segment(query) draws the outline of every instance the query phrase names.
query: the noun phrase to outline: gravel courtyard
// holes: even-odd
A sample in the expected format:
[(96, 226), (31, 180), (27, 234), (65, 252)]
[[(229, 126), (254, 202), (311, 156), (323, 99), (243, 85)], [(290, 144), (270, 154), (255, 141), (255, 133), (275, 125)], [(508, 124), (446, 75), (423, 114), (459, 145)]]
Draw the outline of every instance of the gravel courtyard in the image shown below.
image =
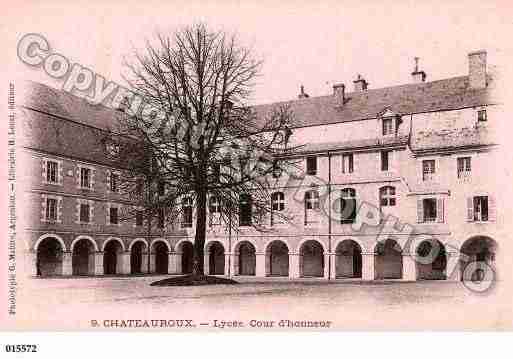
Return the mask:
[(195, 327), (221, 331), (226, 330), (214, 326), (222, 321), (239, 321), (238, 329), (269, 330), (264, 324), (273, 321), (271, 329), (284, 330), (278, 324), (280, 320), (330, 322), (329, 329), (358, 330), (435, 330), (439, 329), (496, 330), (511, 328), (511, 299), (502, 295), (508, 292), (502, 283), (498, 283), (491, 292), (485, 295), (474, 294), (459, 283), (439, 281), (425, 281), (413, 283), (395, 282), (361, 283), (338, 281), (307, 280), (291, 282), (281, 279), (260, 280), (239, 278), (240, 284), (193, 287), (150, 287), (150, 283), (167, 276), (151, 276), (145, 277), (32, 279), (20, 284), (18, 294), (18, 313), (16, 319), (18, 326), (34, 329), (68, 329), (123, 330), (122, 320), (161, 320), (166, 320), (168, 327), (146, 328), (135, 328), (141, 330), (170, 329), (168, 325), (177, 325), (178, 320), (191, 320)]

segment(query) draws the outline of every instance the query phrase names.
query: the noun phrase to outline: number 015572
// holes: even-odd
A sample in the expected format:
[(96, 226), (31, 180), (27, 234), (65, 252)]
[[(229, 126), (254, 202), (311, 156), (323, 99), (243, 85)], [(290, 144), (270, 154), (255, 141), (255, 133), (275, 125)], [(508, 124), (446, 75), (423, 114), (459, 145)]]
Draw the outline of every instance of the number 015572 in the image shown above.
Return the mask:
[(5, 351), (8, 352), (16, 353), (29, 352), (37, 352), (38, 348), (37, 349), (37, 345), (29, 344), (15, 344), (11, 345), (7, 344), (6, 346), (5, 344)]

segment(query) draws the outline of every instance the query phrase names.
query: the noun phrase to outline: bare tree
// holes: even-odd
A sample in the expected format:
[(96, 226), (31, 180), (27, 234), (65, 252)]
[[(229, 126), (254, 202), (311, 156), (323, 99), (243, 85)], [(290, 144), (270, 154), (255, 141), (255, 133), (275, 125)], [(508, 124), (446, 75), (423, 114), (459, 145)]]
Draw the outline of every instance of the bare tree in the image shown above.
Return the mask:
[(195, 209), (195, 230), (193, 272), (197, 276), (203, 275), (203, 256), (207, 226), (213, 218), (220, 221), (231, 230), (238, 230), (239, 226), (252, 226), (260, 231), (265, 228), (261, 220), (271, 211), (270, 194), (276, 182), (276, 171), (284, 170), (291, 163), (283, 159), (295, 149), (288, 146), (292, 113), (287, 105), (275, 107), (263, 114), (258, 114), (247, 105), (255, 79), (261, 69), (261, 62), (254, 60), (250, 50), (238, 44), (236, 38), (222, 32), (210, 31), (202, 24), (181, 29), (169, 37), (158, 34), (156, 44), (147, 43), (144, 52), (135, 52), (134, 57), (126, 64), (129, 70), (125, 78), (133, 94), (125, 102), (126, 113), (117, 131), (118, 135), (110, 139), (124, 138), (127, 149), (119, 151), (124, 159), (123, 165), (131, 175), (127, 178), (147, 177), (164, 184), (165, 188), (154, 202), (142, 201), (143, 205), (149, 205), (152, 213), (159, 208), (170, 208), (165, 218), (174, 222), (180, 215), (182, 221), (192, 221), (191, 202)]

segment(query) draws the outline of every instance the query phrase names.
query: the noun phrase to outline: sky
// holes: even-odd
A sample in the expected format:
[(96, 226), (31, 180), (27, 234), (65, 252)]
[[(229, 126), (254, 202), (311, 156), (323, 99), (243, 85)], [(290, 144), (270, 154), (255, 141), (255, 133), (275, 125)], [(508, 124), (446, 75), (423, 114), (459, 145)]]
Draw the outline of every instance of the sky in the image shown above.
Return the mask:
[(202, 21), (212, 28), (238, 34), (241, 44), (252, 48), (255, 57), (265, 61), (251, 101), (251, 103), (264, 103), (297, 98), (301, 84), (310, 96), (330, 95), (334, 83), (345, 82), (347, 90), (352, 90), (354, 80), (359, 73), (369, 82), (369, 89), (410, 83), (415, 57), (420, 57), (420, 68), (426, 72), (428, 81), (468, 74), (467, 54), (473, 50), (487, 49), (489, 64), (500, 66), (513, 46), (511, 42), (512, 5), (505, 1), (381, 1), (282, 1), (277, 5), (270, 1), (170, 1), (142, 0), (79, 1), (69, 4), (65, 1), (50, 0), (43, 4), (20, 0), (3, 9), (6, 13), (0, 28), (7, 50), (2, 61), (7, 61), (8, 77), (35, 80), (55, 87), (63, 84), (51, 79), (40, 69), (30, 68), (16, 58), (16, 44), (24, 34), (31, 32), (42, 34), (49, 42), (52, 49), (110, 79), (122, 84), (123, 57), (130, 59), (134, 49), (140, 48), (146, 39), (154, 39), (156, 32), (169, 33), (182, 26)]

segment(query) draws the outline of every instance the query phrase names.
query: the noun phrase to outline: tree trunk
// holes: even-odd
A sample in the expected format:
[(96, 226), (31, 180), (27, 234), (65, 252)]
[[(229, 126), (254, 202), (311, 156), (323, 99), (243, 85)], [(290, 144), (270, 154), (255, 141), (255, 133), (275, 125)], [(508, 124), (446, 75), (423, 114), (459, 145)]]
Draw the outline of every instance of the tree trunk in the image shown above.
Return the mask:
[(193, 275), (199, 276), (204, 275), (204, 249), (206, 233), (206, 229), (207, 213), (206, 214), (207, 196), (206, 191), (202, 189), (197, 191), (196, 206), (196, 226), (194, 246), (193, 267)]

